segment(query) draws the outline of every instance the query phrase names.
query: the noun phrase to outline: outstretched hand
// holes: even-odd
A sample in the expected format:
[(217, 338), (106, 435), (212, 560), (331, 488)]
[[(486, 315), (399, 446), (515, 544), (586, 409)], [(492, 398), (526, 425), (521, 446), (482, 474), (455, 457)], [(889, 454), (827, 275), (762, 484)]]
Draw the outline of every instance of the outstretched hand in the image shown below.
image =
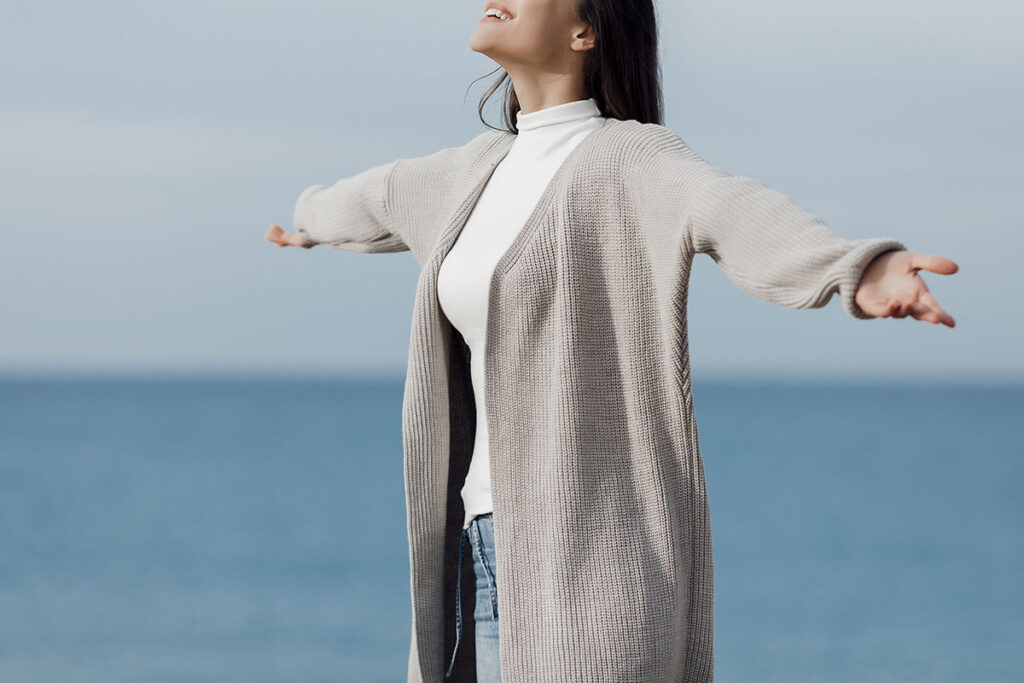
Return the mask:
[(265, 238), (281, 247), (292, 246), (304, 248), (308, 249), (316, 245), (316, 243), (305, 240), (301, 235), (286, 232), (278, 225), (272, 224)]
[(865, 269), (855, 294), (855, 301), (865, 313), (878, 317), (904, 318), (908, 316), (935, 324), (942, 323), (954, 328), (956, 322), (936, 301), (917, 272), (923, 270), (946, 275), (958, 272), (958, 265), (950, 259), (904, 250), (884, 252), (874, 258)]

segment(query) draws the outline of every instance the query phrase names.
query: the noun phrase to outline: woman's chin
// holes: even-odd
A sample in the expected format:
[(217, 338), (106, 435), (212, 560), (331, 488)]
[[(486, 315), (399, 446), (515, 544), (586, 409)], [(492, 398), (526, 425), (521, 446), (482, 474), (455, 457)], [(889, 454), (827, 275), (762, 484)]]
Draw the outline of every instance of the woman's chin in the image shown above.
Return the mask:
[(470, 48), (475, 51), (480, 52), (485, 49), (489, 41), (482, 37), (479, 30), (478, 30), (470, 36), (469, 43)]
[(479, 36), (479, 31), (472, 35), (469, 41), (469, 46), (471, 50), (490, 56), (495, 46), (494, 41), (480, 35)]

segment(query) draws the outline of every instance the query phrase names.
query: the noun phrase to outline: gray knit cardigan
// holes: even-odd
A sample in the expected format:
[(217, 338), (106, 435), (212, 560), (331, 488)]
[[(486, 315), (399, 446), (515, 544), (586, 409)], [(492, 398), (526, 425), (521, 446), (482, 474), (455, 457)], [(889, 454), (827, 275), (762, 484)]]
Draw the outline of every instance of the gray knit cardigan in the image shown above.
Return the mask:
[[(712, 166), (665, 126), (610, 118), (581, 142), (561, 165), (526, 223), (499, 261), (490, 283), (485, 372), (496, 552), (502, 676), (505, 683), (581, 681), (708, 682), (713, 680), (713, 568), (710, 514), (692, 397), (686, 314), (688, 281), (695, 254), (708, 253), (737, 286), (759, 298), (795, 309), (822, 308), (836, 292), (852, 317), (870, 319), (854, 301), (863, 268), (879, 253), (906, 247), (892, 238), (845, 240), (779, 191)], [(306, 187), (295, 204), (294, 229), (309, 240), (358, 253), (410, 251), (421, 269), (415, 296), (403, 407), (403, 449), (411, 571), (412, 626), (408, 681), (442, 682), (454, 639), (454, 598), (462, 504), (459, 492), (470, 462), (476, 419), (466, 344), (439, 307), (436, 290), (439, 265), (457, 238), (485, 184), (516, 138), (511, 132), (488, 130), (464, 144), (418, 158), (402, 158), (327, 185)], [(474, 680), (472, 619), (464, 627), (454, 680)]]

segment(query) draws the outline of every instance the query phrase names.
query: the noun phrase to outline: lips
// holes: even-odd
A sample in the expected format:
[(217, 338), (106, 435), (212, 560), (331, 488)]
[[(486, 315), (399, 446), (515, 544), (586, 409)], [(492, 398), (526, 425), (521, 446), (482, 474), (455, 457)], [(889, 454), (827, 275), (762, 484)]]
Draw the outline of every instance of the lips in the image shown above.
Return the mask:
[(485, 15), (484, 19), (492, 18), (501, 21), (511, 20), (514, 16), (507, 8), (495, 2), (488, 2), (485, 6), (484, 11), (493, 10), (497, 10), (504, 14), (509, 19), (502, 19), (499, 17), (494, 17), (489, 15)]

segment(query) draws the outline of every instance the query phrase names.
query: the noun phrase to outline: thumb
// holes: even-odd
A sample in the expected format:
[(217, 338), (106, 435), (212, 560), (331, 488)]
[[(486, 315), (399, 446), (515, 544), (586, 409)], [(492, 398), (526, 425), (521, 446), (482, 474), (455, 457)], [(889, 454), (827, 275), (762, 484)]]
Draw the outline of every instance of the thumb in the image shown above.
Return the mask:
[(956, 273), (959, 269), (958, 265), (953, 260), (939, 256), (914, 253), (911, 266), (915, 270), (925, 270), (936, 273), (948, 275)]

